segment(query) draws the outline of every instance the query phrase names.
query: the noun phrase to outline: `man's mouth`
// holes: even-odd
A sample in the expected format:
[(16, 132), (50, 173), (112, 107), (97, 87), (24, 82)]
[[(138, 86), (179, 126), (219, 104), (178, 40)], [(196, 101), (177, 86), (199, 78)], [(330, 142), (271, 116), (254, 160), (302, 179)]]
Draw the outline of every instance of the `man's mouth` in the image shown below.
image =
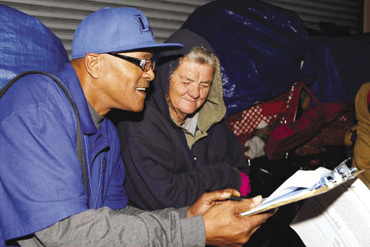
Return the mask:
[(147, 88), (141, 87), (137, 87), (139, 88), (135, 88), (139, 91), (145, 92)]

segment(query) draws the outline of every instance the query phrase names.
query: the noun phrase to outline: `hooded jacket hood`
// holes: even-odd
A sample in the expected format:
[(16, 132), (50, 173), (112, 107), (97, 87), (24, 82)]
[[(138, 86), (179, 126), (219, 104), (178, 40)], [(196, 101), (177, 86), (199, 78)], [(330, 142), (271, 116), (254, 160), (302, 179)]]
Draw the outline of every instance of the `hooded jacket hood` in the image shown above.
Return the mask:
[[(194, 47), (203, 47), (215, 54), (214, 50), (206, 40), (200, 36), (186, 29), (182, 29), (177, 31), (165, 41), (169, 43), (176, 42), (183, 44), (183, 48), (178, 50), (160, 52), (155, 55), (160, 58), (157, 62), (156, 71), (156, 76), (152, 86), (153, 86), (153, 90), (148, 99), (148, 104), (152, 104), (167, 118), (171, 119), (167, 100), (167, 96), (169, 88), (169, 83), (170, 77), (179, 64), (180, 58), (189, 53)], [(199, 121), (199, 125), (203, 131), (206, 131), (215, 123), (220, 121), (225, 117), (226, 109), (223, 98), (222, 82), (220, 71), (220, 64), (218, 63), (207, 99), (200, 109)]]

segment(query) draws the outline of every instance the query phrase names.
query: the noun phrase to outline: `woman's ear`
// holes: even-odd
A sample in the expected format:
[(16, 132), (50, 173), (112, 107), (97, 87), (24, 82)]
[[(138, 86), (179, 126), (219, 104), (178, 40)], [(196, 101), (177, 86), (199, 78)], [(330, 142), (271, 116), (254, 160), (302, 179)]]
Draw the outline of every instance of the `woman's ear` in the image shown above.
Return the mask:
[(92, 53), (88, 53), (85, 57), (84, 61), (84, 65), (86, 69), (86, 70), (90, 75), (92, 77), (95, 79), (98, 79), (100, 75), (101, 67), (101, 58), (99, 54)]

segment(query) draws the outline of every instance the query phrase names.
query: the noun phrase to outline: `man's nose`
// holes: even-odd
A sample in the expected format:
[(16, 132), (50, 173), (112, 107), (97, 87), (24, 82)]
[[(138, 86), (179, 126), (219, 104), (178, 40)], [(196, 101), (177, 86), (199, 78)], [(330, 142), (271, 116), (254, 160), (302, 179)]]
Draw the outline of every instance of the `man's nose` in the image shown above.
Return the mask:
[(151, 67), (148, 71), (144, 72), (143, 76), (149, 81), (153, 81), (155, 77), (155, 74), (152, 68)]

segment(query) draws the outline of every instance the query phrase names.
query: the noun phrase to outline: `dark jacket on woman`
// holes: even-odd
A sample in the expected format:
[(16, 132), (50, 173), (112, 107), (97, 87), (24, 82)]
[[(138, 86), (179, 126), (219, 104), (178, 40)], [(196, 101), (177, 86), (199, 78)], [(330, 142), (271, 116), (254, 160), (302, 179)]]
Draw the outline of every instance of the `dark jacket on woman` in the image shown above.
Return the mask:
[(195, 135), (191, 134), (172, 120), (170, 116), (168, 104), (166, 98), (169, 88), (169, 77), (179, 64), (179, 58), (188, 53), (193, 47), (202, 46), (209, 51), (214, 52), (208, 42), (199, 36), (187, 30), (179, 30), (170, 37), (166, 42), (180, 42), (185, 47), (177, 51), (163, 52), (157, 55), (161, 58), (157, 63), (156, 77), (151, 86), (153, 90), (147, 101), (145, 110), (130, 121), (122, 121), (116, 124), (122, 145), (122, 154), (126, 168), (126, 180), (125, 187), (131, 205), (144, 209), (153, 210), (168, 207), (180, 207), (192, 205), (206, 190), (214, 190), (226, 188), (240, 189), (241, 184), (240, 170), (249, 175), (249, 169), (241, 145), (235, 136), (225, 123), (224, 119), (226, 108), (223, 101), (222, 84), (219, 65), (216, 71), (207, 100), (199, 111), (199, 119)]

